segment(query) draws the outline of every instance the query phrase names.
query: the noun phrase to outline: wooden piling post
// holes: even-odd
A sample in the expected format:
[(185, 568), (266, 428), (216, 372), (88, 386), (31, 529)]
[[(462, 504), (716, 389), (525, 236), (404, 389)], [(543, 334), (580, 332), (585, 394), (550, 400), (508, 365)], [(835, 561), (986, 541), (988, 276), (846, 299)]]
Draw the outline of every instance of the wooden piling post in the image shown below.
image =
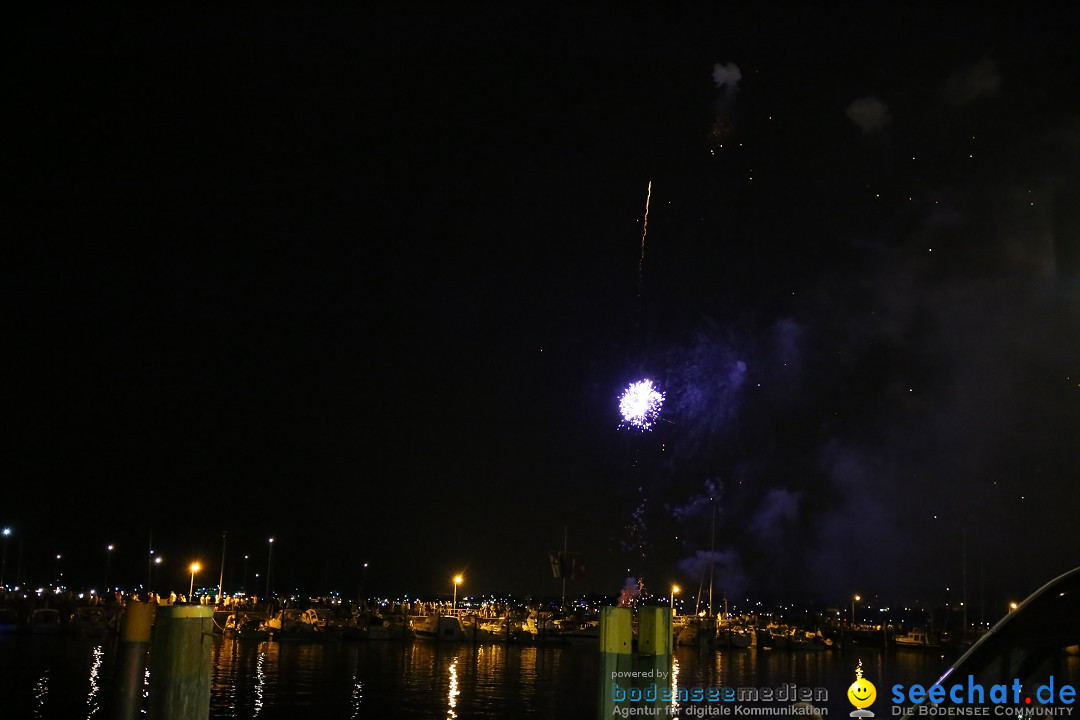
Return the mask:
[(213, 608), (209, 606), (181, 604), (159, 608), (155, 625), (151, 657), (150, 720), (209, 720), (213, 632)]

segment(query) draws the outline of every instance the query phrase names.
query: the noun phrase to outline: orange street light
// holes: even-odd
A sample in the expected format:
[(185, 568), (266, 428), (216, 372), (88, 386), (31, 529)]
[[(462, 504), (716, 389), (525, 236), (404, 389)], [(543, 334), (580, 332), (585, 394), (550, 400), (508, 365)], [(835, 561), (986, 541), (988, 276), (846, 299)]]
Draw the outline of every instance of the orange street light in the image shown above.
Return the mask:
[(188, 599), (190, 603), (193, 593), (193, 589), (194, 577), (197, 572), (201, 569), (201, 565), (197, 562), (193, 562), (189, 568), (191, 572), (191, 581), (189, 586), (189, 590)]
[(454, 585), (453, 590), (453, 599), (452, 610), (456, 610), (456, 599), (457, 589), (459, 585), (463, 582), (463, 577), (460, 573), (453, 578)]

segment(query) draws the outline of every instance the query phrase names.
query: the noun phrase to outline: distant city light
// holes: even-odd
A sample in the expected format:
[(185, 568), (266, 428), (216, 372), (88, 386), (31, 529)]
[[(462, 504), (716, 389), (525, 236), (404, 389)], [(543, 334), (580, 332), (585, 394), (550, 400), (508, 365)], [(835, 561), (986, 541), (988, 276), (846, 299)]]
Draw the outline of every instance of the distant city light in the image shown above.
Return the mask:
[(642, 430), (649, 430), (656, 421), (665, 398), (665, 393), (657, 391), (651, 380), (646, 379), (630, 384), (619, 398), (619, 407), (624, 423)]

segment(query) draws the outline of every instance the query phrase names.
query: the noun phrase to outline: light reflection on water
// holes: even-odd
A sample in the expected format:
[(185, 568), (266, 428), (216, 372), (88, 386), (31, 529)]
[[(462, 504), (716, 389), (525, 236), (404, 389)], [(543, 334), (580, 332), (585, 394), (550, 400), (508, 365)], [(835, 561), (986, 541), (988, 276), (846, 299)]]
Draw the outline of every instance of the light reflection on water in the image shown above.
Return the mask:
[(353, 706), (353, 710), (351, 718), (357, 718), (359, 715), (363, 692), (363, 684), (354, 674), (353, 679), (353, 692), (352, 696)]
[[(307, 643), (220, 639), (214, 640), (211, 717), (269, 720), (392, 718), (500, 719), (505, 718), (596, 718), (602, 686), (599, 656), (595, 648), (452, 644), (392, 641)], [(831, 715), (849, 712), (844, 693), (861, 658), (866, 674), (882, 689), (897, 683), (932, 683), (947, 662), (938, 655), (874, 649), (841, 651), (791, 652), (752, 649), (701, 654), (696, 648), (679, 648), (670, 665), (675, 687), (746, 686), (773, 687), (786, 683), (829, 689)], [(68, 719), (82, 716), (109, 717), (116, 643), (57, 637), (46, 641), (26, 639), (0, 642), (0, 706), (24, 709), (9, 716)], [(149, 671), (140, 671), (143, 697), (149, 692)], [(1078, 658), (1069, 658), (1073, 678)], [(685, 703), (669, 707), (685, 712)]]
[(679, 705), (678, 696), (679, 680), (680, 664), (677, 656), (672, 656), (671, 679), (672, 699), (669, 714), (674, 717), (678, 716)]
[(846, 689), (855, 679), (855, 667), (861, 659), (867, 678), (873, 678), (879, 689), (897, 683), (932, 683), (949, 664), (940, 654), (917, 652), (886, 653), (879, 648), (854, 647), (843, 651), (790, 651), (753, 648), (702, 654), (691, 648), (679, 648), (673, 661), (673, 672), (677, 663), (679, 684), (687, 688), (736, 687), (776, 688), (792, 682), (800, 688), (823, 688), (827, 691), (829, 715), (847, 716), (851, 708), (846, 699)]
[(90, 690), (87, 700), (88, 711), (87, 718), (91, 718), (100, 708), (98, 696), (99, 692), (99, 675), (103, 661), (104, 655), (104, 651), (101, 645), (96, 645), (93, 649), (93, 663), (90, 670), (89, 677)]
[[(263, 702), (266, 680), (265, 673), (266, 652), (264, 648), (259, 654), (256, 666), (255, 685), (255, 699), (253, 717), (257, 717), (263, 707)], [(235, 710), (235, 703), (233, 707)]]
[(38, 679), (34, 686), (34, 696), (35, 702), (34, 709), (36, 718), (41, 718), (45, 717), (44, 712), (46, 701), (48, 694), (48, 669), (44, 674)]
[(459, 658), (455, 657), (450, 665), (449, 672), (448, 706), (447, 716), (448, 720), (454, 720), (458, 717), (454, 709), (457, 704), (457, 697), (460, 693), (458, 686), (457, 666)]
[(140, 712), (140, 716), (148, 716), (148, 706), (150, 686), (150, 671), (148, 667), (144, 672), (142, 692), (142, 699), (143, 703)]

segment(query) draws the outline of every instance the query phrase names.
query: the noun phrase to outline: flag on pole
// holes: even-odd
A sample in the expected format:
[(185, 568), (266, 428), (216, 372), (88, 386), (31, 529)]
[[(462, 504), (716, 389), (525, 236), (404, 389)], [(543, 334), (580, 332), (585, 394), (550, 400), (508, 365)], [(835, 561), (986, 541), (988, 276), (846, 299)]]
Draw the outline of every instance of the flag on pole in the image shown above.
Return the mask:
[(550, 551), (549, 556), (553, 577), (558, 578), (578, 579), (585, 574), (585, 563), (583, 558), (579, 554), (560, 551)]

